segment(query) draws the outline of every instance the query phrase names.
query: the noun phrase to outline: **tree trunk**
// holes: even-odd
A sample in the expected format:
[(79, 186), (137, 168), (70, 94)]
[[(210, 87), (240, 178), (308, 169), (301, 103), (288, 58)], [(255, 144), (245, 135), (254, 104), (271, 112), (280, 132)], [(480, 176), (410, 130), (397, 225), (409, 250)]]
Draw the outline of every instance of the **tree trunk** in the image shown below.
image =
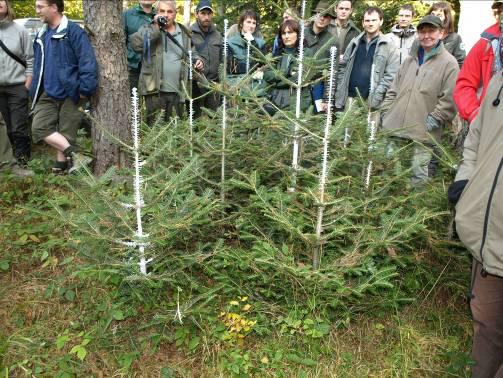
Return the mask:
[(123, 0), (96, 1), (92, 0), (84, 0), (84, 14), (86, 27), (95, 51), (99, 67), (99, 85), (96, 95), (92, 97), (93, 117), (93, 153), (95, 158), (94, 173), (101, 176), (110, 166), (123, 167), (128, 163), (128, 154), (122, 150), (117, 140), (130, 144), (131, 134), (129, 125), (130, 115), (130, 102), (129, 85), (126, 58), (126, 49), (124, 32), (121, 26)]
[(192, 1), (190, 0), (185, 0), (184, 3), (183, 22), (186, 27), (189, 27), (190, 25), (191, 11)]

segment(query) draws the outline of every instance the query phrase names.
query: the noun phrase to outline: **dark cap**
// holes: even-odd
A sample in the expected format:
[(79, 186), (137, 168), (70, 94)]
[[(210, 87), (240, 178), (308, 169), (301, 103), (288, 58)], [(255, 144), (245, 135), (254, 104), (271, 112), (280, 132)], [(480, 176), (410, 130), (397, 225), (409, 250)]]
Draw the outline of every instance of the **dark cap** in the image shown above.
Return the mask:
[(438, 17), (430, 14), (422, 18), (417, 25), (417, 29), (424, 25), (430, 25), (440, 29), (443, 29), (444, 26), (442, 20)]
[(213, 9), (211, 5), (211, 1), (209, 0), (200, 0), (196, 8), (196, 12), (198, 12), (205, 9), (209, 9), (212, 13), (213, 11)]
[(492, 5), (492, 9), (495, 9), (499, 7), (499, 5), (503, 4), (503, 0), (494, 0), (493, 4)]
[(332, 17), (332, 18), (336, 18), (336, 15), (334, 11), (333, 6), (328, 1), (322, 0), (320, 1), (319, 1), (315, 9), (314, 10), (315, 13), (319, 13), (328, 15)]

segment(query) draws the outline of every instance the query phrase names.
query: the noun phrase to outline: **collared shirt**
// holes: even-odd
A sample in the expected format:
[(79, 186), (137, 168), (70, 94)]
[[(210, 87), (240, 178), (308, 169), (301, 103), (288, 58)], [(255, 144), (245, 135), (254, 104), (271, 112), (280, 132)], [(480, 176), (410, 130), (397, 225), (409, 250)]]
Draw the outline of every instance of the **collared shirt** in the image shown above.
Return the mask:
[[(160, 91), (165, 92), (178, 92), (181, 90), (180, 85), (180, 77), (182, 69), (183, 59), (183, 52), (172, 40), (168, 38), (165, 32), (161, 32), (163, 40), (163, 66)], [(178, 24), (175, 24), (176, 29), (172, 35), (180, 45), (183, 45), (182, 32)]]

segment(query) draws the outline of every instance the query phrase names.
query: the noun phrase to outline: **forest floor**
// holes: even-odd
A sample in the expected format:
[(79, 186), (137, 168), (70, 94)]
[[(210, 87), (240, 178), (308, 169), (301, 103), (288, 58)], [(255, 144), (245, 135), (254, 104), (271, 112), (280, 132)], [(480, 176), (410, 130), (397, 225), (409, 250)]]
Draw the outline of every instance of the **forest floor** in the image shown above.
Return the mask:
[(31, 165), (38, 172), (35, 177), (22, 180), (2, 175), (0, 187), (0, 372), (4, 377), (68, 377), (79, 376), (112, 377), (116, 376), (159, 377), (273, 376), (288, 377), (428, 377), (469, 376), (471, 331), (471, 320), (465, 294), (468, 288), (469, 262), (467, 257), (464, 265), (448, 257), (440, 260), (429, 256), (427, 251), (421, 251), (421, 265), (444, 277), (454, 275), (463, 277), (447, 287), (434, 280), (417, 288), (415, 297), (410, 303), (397, 307), (357, 315), (321, 335), (306, 332), (306, 324), (282, 324), (273, 329), (252, 332), (243, 337), (243, 342), (230, 346), (209, 334), (203, 316), (199, 320), (199, 332), (169, 320), (153, 322), (153, 310), (148, 306), (122, 306), (120, 291), (111, 279), (94, 280), (76, 269), (87, 263), (74, 246), (79, 243), (68, 230), (58, 228), (43, 214), (51, 209), (50, 200), (56, 195), (67, 198), (71, 207), (73, 194), (65, 184), (70, 178), (53, 176), (43, 173), (50, 163), (39, 155)]

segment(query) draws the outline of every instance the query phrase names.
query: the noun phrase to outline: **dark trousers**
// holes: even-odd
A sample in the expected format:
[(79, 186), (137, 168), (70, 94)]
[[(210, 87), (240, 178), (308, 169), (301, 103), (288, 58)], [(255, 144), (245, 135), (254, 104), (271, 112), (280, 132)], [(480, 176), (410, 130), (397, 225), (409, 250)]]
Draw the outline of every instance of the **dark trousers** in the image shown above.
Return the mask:
[(20, 159), (29, 159), (31, 155), (31, 137), (29, 123), (28, 92), (24, 84), (17, 84), (19, 85), (0, 86), (0, 110), (7, 126), (7, 131), (13, 150), (15, 158)]
[(472, 313), (474, 331), (472, 353), (472, 358), (476, 361), (476, 365), (472, 368), (472, 375), (476, 378), (484, 378), (503, 377), (503, 278), (497, 276), (482, 274), (482, 265), (474, 259), (472, 270), (472, 284), (470, 305)]
[[(195, 99), (193, 104), (194, 108), (194, 119), (199, 118), (202, 114), (202, 109), (203, 107), (211, 110), (216, 111), (221, 104), (221, 97), (218, 93), (212, 92), (208, 89), (200, 86), (196, 81), (193, 81), (192, 88), (192, 97)], [(187, 103), (187, 110), (188, 108), (188, 101)]]
[(183, 113), (183, 103), (180, 102), (180, 97), (178, 93), (168, 92), (159, 92), (161, 93), (150, 95), (145, 95), (146, 114), (147, 113), (146, 119), (149, 126), (153, 125), (155, 121), (155, 115), (157, 111), (162, 110), (164, 111), (164, 121), (167, 122), (175, 115), (180, 118)]
[(129, 68), (128, 71), (128, 75), (130, 86), (130, 97), (132, 94), (132, 90), (133, 88), (137, 88), (138, 90), (140, 71), (140, 69), (136, 70)]

